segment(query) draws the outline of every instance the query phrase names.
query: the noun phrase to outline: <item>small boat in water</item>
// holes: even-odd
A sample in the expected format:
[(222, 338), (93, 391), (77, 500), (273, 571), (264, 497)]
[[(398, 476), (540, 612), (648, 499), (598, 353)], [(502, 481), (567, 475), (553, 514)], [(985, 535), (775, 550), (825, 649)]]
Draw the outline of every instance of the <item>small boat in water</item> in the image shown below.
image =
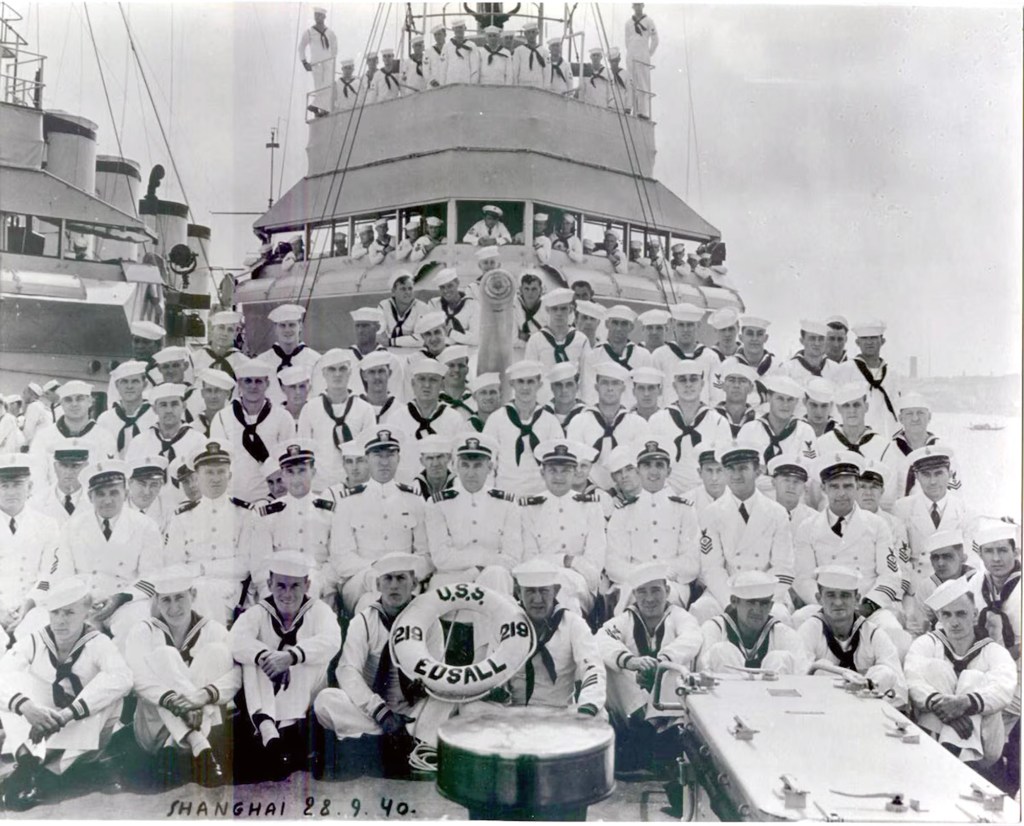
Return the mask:
[(982, 422), (978, 423), (971, 423), (968, 428), (973, 431), (999, 431), (1005, 428), (1005, 424), (998, 424), (987, 422)]

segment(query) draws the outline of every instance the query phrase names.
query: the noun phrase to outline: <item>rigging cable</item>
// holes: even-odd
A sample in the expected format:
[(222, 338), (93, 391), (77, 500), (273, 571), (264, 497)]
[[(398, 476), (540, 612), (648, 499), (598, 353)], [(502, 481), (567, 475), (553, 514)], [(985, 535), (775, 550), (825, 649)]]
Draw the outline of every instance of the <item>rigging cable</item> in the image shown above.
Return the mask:
[[(688, 40), (686, 32), (685, 6), (681, 15), (683, 34), (684, 58), (686, 72), (688, 96), (690, 129), (688, 129), (688, 141), (692, 131), (693, 145), (693, 153), (697, 162), (695, 166), (696, 172), (699, 202), (703, 205), (702, 183), (699, 158), (699, 150), (695, 112), (693, 101), (692, 84), (688, 48)], [(687, 160), (687, 196), (688, 198), (690, 152), (688, 145)]]
[[(276, 200), (280, 200), (284, 174), (290, 128), (292, 118), (288, 117), (285, 121), (284, 135), (282, 141), (281, 155), (282, 159), (279, 175)], [(286, 114), (293, 97), (294, 91), (297, 61), (292, 60), (292, 70), (288, 93), (288, 97), (284, 107)], [(298, 42), (301, 25), (302, 5), (297, 3), (296, 26), (295, 36), (293, 42)]]

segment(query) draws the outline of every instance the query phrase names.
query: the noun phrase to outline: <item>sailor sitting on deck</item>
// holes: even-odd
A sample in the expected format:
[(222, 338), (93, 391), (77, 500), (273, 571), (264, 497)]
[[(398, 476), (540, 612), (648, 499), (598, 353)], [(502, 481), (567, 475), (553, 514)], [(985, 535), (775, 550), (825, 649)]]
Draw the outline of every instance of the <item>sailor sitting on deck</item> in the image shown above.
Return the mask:
[(813, 658), (812, 670), (824, 665), (823, 672), (834, 674), (834, 666), (866, 677), (871, 686), (884, 693), (893, 705), (902, 706), (907, 703), (907, 689), (899, 654), (891, 638), (872, 622), (857, 614), (858, 593), (861, 588), (862, 576), (855, 569), (841, 565), (827, 565), (816, 569), (817, 600), (820, 610), (810, 616), (798, 627), (797, 632)]
[(463, 238), (463, 243), (479, 246), (490, 246), (494, 245), (501, 246), (511, 243), (512, 239), (508, 230), (501, 220), (503, 213), (499, 207), (492, 205), (485, 205), (482, 210), (484, 218), (474, 224)]
[(283, 550), (273, 553), (263, 567), (270, 572), (268, 582), (270, 594), (240, 616), (230, 632), (229, 639), (234, 660), (242, 667), (242, 681), (246, 710), (256, 731), (252, 750), (236, 749), (236, 755), (245, 757), (250, 768), (256, 768), (270, 779), (283, 779), (296, 769), (305, 756), (307, 716), (314, 698), (326, 684), (328, 663), (341, 647), (341, 633), (335, 614), (324, 602), (308, 597), (312, 560), (300, 551)]
[(762, 571), (748, 570), (737, 573), (730, 581), (730, 603), (723, 613), (705, 622), (702, 627), (703, 643), (697, 663), (699, 669), (715, 672), (726, 672), (734, 668), (765, 669), (776, 673), (802, 675), (808, 672), (811, 661), (810, 655), (797, 633), (788, 626), (769, 616), (778, 583), (776, 577)]
[(914, 639), (905, 658), (904, 667), (911, 698), (920, 725), (931, 733), (950, 751), (964, 762), (989, 766), (1001, 757), (1007, 739), (1002, 712), (1012, 702), (1017, 685), (1017, 666), (1008, 651), (977, 628), (978, 611), (975, 595), (964, 578), (943, 582), (926, 602), (937, 615), (939, 629)]

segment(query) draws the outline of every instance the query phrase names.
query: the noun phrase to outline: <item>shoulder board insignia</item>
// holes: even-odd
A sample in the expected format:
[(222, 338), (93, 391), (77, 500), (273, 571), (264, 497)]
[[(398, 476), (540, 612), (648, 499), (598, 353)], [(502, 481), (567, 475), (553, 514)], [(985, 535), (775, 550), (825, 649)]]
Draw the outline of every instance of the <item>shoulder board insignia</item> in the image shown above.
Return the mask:
[(693, 507), (694, 503), (686, 498), (680, 496), (670, 495), (669, 500), (676, 503), (685, 505)]
[(175, 510), (175, 514), (181, 514), (190, 511), (198, 506), (201, 500), (196, 500), (187, 502), (181, 505)]
[(487, 494), (494, 498), (510, 502), (516, 502), (516, 496), (512, 493), (496, 489), (490, 489)]
[(585, 503), (595, 503), (599, 502), (598, 493), (596, 492), (588, 492), (590, 493), (577, 494), (572, 497), (574, 501)]
[(617, 509), (622, 509), (627, 507), (635, 503), (638, 499), (632, 499), (626, 500), (615, 496), (614, 500), (614, 507)]
[(458, 496), (458, 491), (449, 489), (438, 491), (431, 495), (432, 501), (436, 503), (454, 499)]
[(338, 488), (332, 490), (335, 499), (342, 499), (347, 497), (351, 495), (352, 489), (346, 486), (340, 485), (339, 484)]
[(546, 496), (524, 496), (519, 498), (518, 503), (522, 506), (533, 506), (543, 504), (546, 500)]
[(335, 508), (335, 504), (333, 501), (321, 498), (317, 498), (313, 500), (313, 506), (318, 509), (329, 511), (333, 511)]
[(276, 501), (259, 508), (258, 511), (261, 516), (273, 515), (286, 509), (286, 503), (280, 501)]
[(366, 489), (366, 485), (364, 484), (348, 487), (345, 488), (345, 497), (363, 493)]
[(248, 509), (252, 509), (252, 505), (244, 500), (234, 497), (229, 498), (230, 503), (238, 507)]
[(420, 495), (413, 487), (406, 485), (402, 483), (397, 483), (396, 486), (400, 491), (418, 496)]

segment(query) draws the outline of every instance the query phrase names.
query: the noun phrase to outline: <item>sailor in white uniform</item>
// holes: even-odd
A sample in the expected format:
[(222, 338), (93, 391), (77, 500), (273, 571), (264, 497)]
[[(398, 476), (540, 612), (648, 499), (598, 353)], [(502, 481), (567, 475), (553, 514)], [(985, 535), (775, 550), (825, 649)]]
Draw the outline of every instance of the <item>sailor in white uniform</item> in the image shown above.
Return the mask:
[(117, 456), (116, 438), (107, 430), (98, 427), (96, 421), (90, 417), (93, 388), (89, 383), (73, 379), (60, 386), (58, 390), (61, 411), (55, 421), (39, 430), (32, 442), (29, 453), (36, 459), (41, 481), (44, 473), (47, 484), (54, 483), (52, 464), (55, 449), (66, 447), (70, 440), (74, 439), (89, 449), (92, 460)]
[(547, 44), (549, 56), (548, 65), (545, 70), (546, 88), (547, 90), (563, 96), (570, 96), (574, 91), (574, 84), (571, 66), (562, 59), (562, 39), (559, 35), (548, 39)]
[[(593, 385), (596, 366), (601, 363), (613, 361), (630, 371), (638, 368), (652, 366), (652, 355), (641, 346), (632, 342), (630, 338), (636, 325), (637, 315), (631, 308), (620, 304), (608, 308), (603, 319), (607, 334), (604, 341), (589, 352), (583, 362), (581, 383), (583, 400), (590, 405), (597, 401), (597, 392)], [(628, 408), (632, 408), (635, 403), (633, 392), (627, 388), (621, 402)]]
[(242, 314), (235, 311), (226, 310), (213, 313), (210, 317), (208, 323), (209, 344), (193, 351), (191, 355), (192, 364), (196, 373), (205, 368), (212, 368), (227, 373), (233, 380), (235, 376), (234, 369), (246, 356), (234, 345), (244, 320)]
[(889, 374), (889, 366), (880, 355), (880, 351), (885, 342), (886, 323), (876, 320), (853, 325), (853, 331), (860, 354), (840, 365), (842, 382), (858, 381), (866, 383), (869, 389), (869, 406), (866, 424), (887, 439), (899, 428), (896, 406), (898, 395), (893, 379)]
[(0, 720), (5, 734), (3, 753), (15, 756), (16, 768), (3, 784), (3, 803), (8, 811), (24, 811), (46, 800), (48, 774), (60, 775), (80, 759), (103, 749), (118, 726), (123, 699), (132, 689), (132, 674), (112, 640), (86, 624), (93, 605), (88, 583), (83, 578), (73, 577), (53, 585), (41, 607), (49, 614), (45, 626), (21, 637), (0, 661)]
[(725, 610), (702, 624), (703, 644), (697, 659), (697, 666), (700, 671), (727, 672), (734, 668), (764, 669), (782, 674), (806, 675), (810, 667), (812, 657), (797, 632), (784, 623), (771, 616), (774, 595), (778, 586), (776, 578), (770, 574), (757, 570), (745, 570), (735, 574), (728, 582), (729, 600)]
[(929, 560), (931, 573), (924, 577), (916, 577), (903, 600), (905, 616), (903, 625), (915, 636), (934, 628), (936, 616), (927, 605), (927, 600), (939, 585), (946, 581), (963, 577), (969, 579), (977, 574), (982, 563), (972, 551), (970, 562), (962, 533), (958, 531), (939, 531), (926, 538), (924, 548)]
[(570, 318), (574, 297), (573, 291), (567, 288), (556, 288), (545, 294), (541, 299), (541, 303), (547, 314), (547, 325), (530, 335), (524, 353), (525, 360), (540, 362), (546, 369), (563, 362), (571, 362), (580, 367), (591, 348), (585, 336), (570, 325)]
[(404, 399), (402, 368), (398, 358), (384, 349), (366, 355), (358, 364), (359, 379), (363, 387), (360, 398), (368, 403), (374, 411), (375, 419), (377, 423), (395, 406), (401, 403), (400, 399)]
[(355, 61), (349, 57), (340, 61), (341, 75), (334, 81), (333, 102), (334, 111), (347, 111), (356, 107), (359, 103), (361, 96), (365, 96), (365, 91), (362, 84), (362, 78), (354, 75)]
[[(61, 529), (80, 506), (88, 504), (79, 475), (82, 470), (89, 463), (89, 448), (75, 439), (71, 439), (63, 446), (54, 451), (51, 473), (56, 482), (42, 488), (43, 482), (38, 483), (39, 490), (33, 493), (30, 504), (37, 511), (53, 520)], [(35, 482), (32, 489), (36, 490), (37, 485)], [(33, 466), (33, 475), (37, 472)]]
[[(968, 580), (976, 595), (975, 605), (980, 609), (979, 626), (985, 628), (991, 638), (1003, 644), (1015, 659), (1019, 659), (1021, 639), (1021, 607), (1020, 590), (1021, 574), (1019, 526), (1001, 521), (986, 520), (974, 534), (974, 542), (984, 568), (970, 575)], [(1019, 693), (1017, 699), (1019, 715)]]
[[(900, 425), (893, 435), (881, 457), (883, 462), (893, 468), (894, 482), (886, 498), (886, 505), (890, 506), (896, 498), (909, 495), (915, 489), (916, 477), (911, 471), (909, 457), (914, 451), (926, 446), (933, 445), (943, 440), (928, 429), (931, 419), (931, 404), (921, 393), (902, 393), (895, 401)], [(955, 456), (951, 456), (949, 490), (958, 491), (962, 486), (962, 478)]]
[[(632, 113), (635, 99), (634, 82), (629, 72), (621, 63), (621, 52), (618, 47), (611, 47), (608, 52), (609, 66), (610, 107), (628, 114)], [(639, 241), (640, 248), (642, 251), (642, 241)]]
[[(671, 306), (675, 341), (667, 341), (653, 353), (653, 363), (666, 375), (666, 379), (672, 379), (679, 362), (693, 362), (699, 365), (705, 380), (700, 397), (704, 404), (710, 404), (710, 383), (713, 372), (719, 365), (718, 356), (710, 349), (698, 343), (698, 325), (704, 316), (704, 309), (688, 303), (682, 303)], [(672, 402), (671, 393), (666, 385), (666, 403)]]
[(852, 451), (862, 456), (866, 460), (880, 460), (887, 446), (887, 441), (883, 435), (870, 427), (866, 422), (871, 403), (868, 386), (862, 380), (838, 385), (834, 391), (833, 400), (840, 418), (840, 424), (817, 438), (815, 449), (821, 456), (843, 450)]
[(277, 375), (277, 380), (284, 394), (285, 398), (281, 406), (291, 417), (296, 427), (307, 403), (313, 382), (309, 369), (302, 366), (293, 366), (282, 369)]
[(625, 45), (627, 56), (627, 68), (634, 82), (634, 96), (633, 111), (641, 118), (651, 118), (651, 60), (659, 44), (658, 33), (653, 19), (644, 13), (644, 3), (633, 3), (633, 14), (625, 23)]
[[(306, 29), (301, 36), (298, 47), (298, 57), (304, 69), (313, 74), (314, 95), (308, 109), (318, 115), (328, 113), (331, 109), (330, 96), (335, 73), (335, 63), (337, 55), (337, 38), (333, 31), (328, 28), (325, 23), (327, 11), (325, 7), (317, 6), (314, 10), (314, 25)], [(309, 59), (305, 56), (308, 47)]]
[[(635, 367), (630, 374), (633, 394), (635, 401), (632, 411), (646, 421), (650, 422), (654, 416), (661, 409), (661, 401), (665, 381), (664, 374), (651, 364), (645, 367)], [(645, 347), (643, 352), (648, 352)]]
[(580, 80), (576, 93), (580, 101), (608, 109), (611, 93), (607, 69), (603, 64), (604, 53), (602, 48), (596, 46), (589, 49), (588, 54), (591, 62), (584, 73), (582, 65)]
[(547, 62), (549, 57), (544, 47), (538, 45), (539, 28), (536, 20), (527, 20), (523, 26), (523, 34), (527, 43), (519, 45), (515, 50), (512, 56), (511, 67), (511, 84), (518, 86), (527, 86), (537, 88), (545, 88)]
[(30, 382), (23, 393), (24, 407), (22, 431), (30, 447), (36, 433), (42, 427), (54, 421), (49, 405), (44, 399), (44, 390), (37, 382)]
[(812, 320), (800, 320), (800, 340), (802, 347), (792, 358), (780, 365), (780, 371), (794, 380), (803, 388), (812, 377), (822, 377), (839, 384), (842, 380), (841, 366), (825, 357), (825, 342), (828, 331), (827, 325), (821, 322)]
[(484, 217), (469, 229), (463, 239), (463, 243), (479, 246), (503, 246), (512, 242), (512, 237), (502, 220), (503, 212), (499, 207), (492, 205), (485, 205), (482, 211)]
[[(197, 381), (199, 392), (193, 395), (192, 399), (200, 399), (199, 404), (194, 407), (192, 426), (208, 439), (212, 422), (218, 413), (226, 407), (236, 388), (236, 378), (219, 369), (208, 367), (197, 371)], [(302, 368), (286, 368), (279, 376), (283, 375), (288, 371)]]
[(714, 368), (710, 379), (712, 384), (711, 393), (715, 408), (724, 418), (729, 427), (731, 439), (737, 438), (743, 426), (756, 418), (757, 410), (749, 401), (760, 398), (754, 393), (757, 380), (756, 370), (732, 356), (723, 359), (720, 365)]
[(423, 59), (423, 69), (426, 82), (426, 88), (437, 88), (445, 84), (445, 61), (447, 53), (446, 46), (446, 30), (444, 24), (439, 22), (432, 27), (431, 31), (434, 41), (429, 48), (425, 49)]
[(380, 58), (380, 68), (374, 75), (370, 83), (370, 96), (374, 102), (380, 102), (402, 97), (402, 86), (394, 55), (394, 50), (389, 47), (381, 49)]
[(513, 305), (513, 324), (516, 335), (513, 348), (521, 352), (531, 335), (547, 325), (547, 314), (542, 303), (543, 283), (535, 271), (527, 270), (520, 275), (519, 285)]
[(833, 416), (833, 406), (836, 387), (833, 383), (826, 379), (816, 377), (809, 380), (804, 388), (804, 396), (803, 400), (804, 412), (803, 420), (810, 425), (817, 438), (821, 438), (828, 433), (836, 428), (837, 423)]
[(434, 282), (440, 294), (429, 302), (431, 307), (444, 313), (448, 341), (453, 344), (479, 345), (479, 303), (474, 297), (459, 289), (460, 283), (457, 271), (453, 268), (444, 268), (438, 274)]
[(185, 423), (185, 394), (188, 388), (184, 384), (164, 383), (147, 389), (144, 395), (152, 408), (157, 420), (155, 424), (133, 439), (126, 451), (125, 458), (128, 462), (147, 456), (159, 456), (169, 464), (179, 456), (188, 456), (200, 448), (205, 440), (202, 432)]
[(743, 315), (739, 320), (740, 347), (736, 352), (735, 356), (740, 363), (752, 367), (757, 373), (756, 387), (763, 403), (766, 399), (766, 392), (760, 382), (763, 377), (778, 369), (779, 365), (775, 355), (764, 348), (769, 336), (768, 330), (771, 322), (761, 317), (750, 315)]
[(826, 319), (826, 324), (828, 331), (825, 350), (827, 358), (839, 364), (848, 362), (846, 350), (849, 328), (849, 323), (845, 316), (839, 315), (833, 315)]
[(427, 77), (424, 50), (425, 40), (422, 34), (413, 34), (410, 39), (410, 56), (401, 60), (400, 76), (404, 93), (423, 92), (427, 87)]
[(414, 334), (414, 328), (419, 317), (429, 311), (429, 306), (420, 299), (415, 298), (412, 274), (406, 270), (398, 270), (389, 278), (389, 287), (391, 291), (391, 298), (382, 300), (378, 306), (383, 315), (386, 339), (385, 343), (393, 347), (421, 347), (421, 342)]
[(548, 386), (551, 398), (550, 402), (546, 407), (556, 416), (564, 431), (575, 418), (588, 408), (579, 397), (579, 373), (578, 366), (570, 362), (562, 362), (551, 367), (545, 375), (545, 381)]
[(485, 85), (512, 85), (512, 73), (513, 55), (501, 45), (501, 30), (496, 26), (487, 26), (484, 30), (486, 38), (479, 51), (480, 57), (480, 84)]
[[(310, 348), (302, 341), (303, 321), (306, 312), (305, 308), (294, 304), (285, 304), (275, 307), (266, 317), (273, 324), (275, 341), (272, 346), (255, 357), (255, 360), (270, 366), (270, 375), (275, 379), (268, 385), (267, 398), (276, 405), (284, 402), (284, 394), (276, 379), (276, 374), (285, 368), (291, 366), (304, 366), (314, 372), (316, 363), (320, 357), (320, 353)], [(245, 362), (240, 362), (235, 365), (236, 378), (238, 378), (238, 367)]]
[(118, 457), (123, 458), (132, 439), (156, 424), (156, 417), (152, 410), (150, 403), (144, 400), (143, 392), (146, 387), (145, 373), (146, 363), (139, 361), (125, 361), (111, 372), (111, 379), (120, 397), (120, 401), (114, 401), (109, 409), (100, 414), (96, 421), (97, 426), (108, 431), (115, 437)]
[(480, 72), (480, 54), (474, 43), (466, 38), (466, 22), (462, 19), (456, 19), (452, 24), (452, 30), (453, 36), (445, 44), (441, 60), (443, 68), (443, 78), (440, 85), (467, 84), (478, 84)]

